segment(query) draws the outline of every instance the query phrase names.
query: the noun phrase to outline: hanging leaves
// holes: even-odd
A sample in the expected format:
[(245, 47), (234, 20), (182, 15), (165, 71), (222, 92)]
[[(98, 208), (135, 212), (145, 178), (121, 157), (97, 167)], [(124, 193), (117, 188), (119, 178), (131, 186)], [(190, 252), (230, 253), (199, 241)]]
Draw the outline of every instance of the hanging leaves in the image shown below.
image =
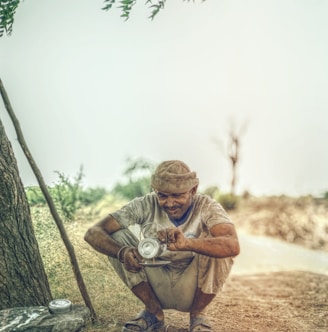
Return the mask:
[(16, 9), (20, 2), (19, 0), (0, 0), (0, 36), (1, 38), (5, 32), (8, 35), (10, 35), (12, 31), (12, 27), (14, 22), (14, 16)]
[[(111, 9), (115, 3), (117, 3), (122, 12), (121, 17), (128, 19), (130, 16), (131, 11), (133, 7), (136, 3), (136, 0), (104, 0), (105, 5), (102, 9), (107, 11)], [(146, 0), (146, 5), (148, 5), (151, 10), (150, 18), (153, 19), (158, 13), (162, 8), (163, 10), (166, 0), (159, 0), (155, 1), (151, 0)]]

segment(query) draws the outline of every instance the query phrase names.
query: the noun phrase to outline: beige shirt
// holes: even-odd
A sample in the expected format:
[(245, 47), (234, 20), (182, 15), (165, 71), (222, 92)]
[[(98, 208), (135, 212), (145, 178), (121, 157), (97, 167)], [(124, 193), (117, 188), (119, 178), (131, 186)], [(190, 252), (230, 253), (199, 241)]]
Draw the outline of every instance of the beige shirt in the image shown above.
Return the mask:
[[(156, 237), (157, 231), (164, 228), (169, 228), (176, 227), (158, 203), (156, 195), (154, 192), (141, 197), (136, 198), (128, 203), (119, 210), (111, 214), (119, 223), (123, 229), (138, 224), (144, 232), (144, 236), (149, 237)], [(196, 194), (193, 205), (188, 217), (182, 225), (178, 226), (182, 231), (186, 237), (190, 238), (211, 237), (210, 230), (213, 226), (222, 223), (232, 223), (226, 212), (218, 202), (206, 195)], [(189, 264), (195, 253), (183, 251), (165, 251), (160, 258), (172, 261), (179, 261), (179, 264), (184, 263)]]

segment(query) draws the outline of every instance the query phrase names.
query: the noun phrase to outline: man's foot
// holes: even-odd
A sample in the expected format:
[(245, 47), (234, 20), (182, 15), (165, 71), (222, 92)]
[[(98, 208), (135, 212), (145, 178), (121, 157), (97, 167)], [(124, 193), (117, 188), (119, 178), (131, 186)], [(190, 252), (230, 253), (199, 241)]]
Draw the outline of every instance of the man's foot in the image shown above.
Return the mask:
[(157, 331), (164, 326), (164, 320), (158, 320), (156, 316), (153, 314), (145, 310), (143, 310), (133, 319), (127, 322), (126, 323), (124, 327), (122, 328), (122, 332), (150, 332)]
[(206, 316), (200, 315), (199, 316), (195, 316), (191, 318), (190, 319), (190, 327), (189, 332), (213, 332), (211, 325), (209, 321)]

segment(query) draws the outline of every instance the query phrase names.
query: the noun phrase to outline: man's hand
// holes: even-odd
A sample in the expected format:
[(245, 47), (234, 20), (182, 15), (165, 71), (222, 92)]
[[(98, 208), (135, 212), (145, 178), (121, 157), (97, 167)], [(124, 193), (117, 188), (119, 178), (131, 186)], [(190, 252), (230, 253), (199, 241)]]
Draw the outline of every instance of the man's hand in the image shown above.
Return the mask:
[(158, 238), (160, 242), (168, 244), (167, 245), (167, 249), (173, 251), (185, 250), (186, 246), (187, 239), (184, 235), (180, 228), (169, 228), (164, 230), (160, 230), (158, 233)]
[(143, 267), (139, 263), (140, 261), (141, 263), (143, 259), (138, 252), (137, 248), (128, 247), (123, 250), (123, 254), (122, 256), (124, 264), (123, 262), (123, 264), (126, 270), (130, 271), (135, 273), (140, 271)]
[(173, 251), (190, 251), (211, 257), (222, 258), (238, 256), (240, 249), (237, 235), (233, 224), (229, 223), (221, 223), (213, 226), (210, 230), (211, 235), (207, 237), (191, 238), (185, 237), (180, 228), (171, 228), (158, 231), (158, 240), (167, 244), (167, 249)]

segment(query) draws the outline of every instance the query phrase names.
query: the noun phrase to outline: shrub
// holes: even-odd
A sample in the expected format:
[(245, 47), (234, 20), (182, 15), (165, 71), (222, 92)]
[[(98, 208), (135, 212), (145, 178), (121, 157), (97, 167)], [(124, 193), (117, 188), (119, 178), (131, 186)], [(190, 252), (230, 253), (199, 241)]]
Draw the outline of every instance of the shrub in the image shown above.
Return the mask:
[(42, 204), (42, 205), (46, 203), (46, 201), (42, 192), (39, 186), (30, 186), (25, 188), (25, 192), (27, 197), (27, 199), (30, 205), (33, 206), (37, 205)]
[(236, 195), (230, 194), (221, 194), (220, 196), (219, 194), (218, 202), (222, 205), (224, 209), (229, 210), (233, 210), (237, 208), (238, 198)]
[(134, 159), (128, 158), (126, 162), (127, 164), (124, 174), (125, 179), (124, 183), (117, 183), (112, 190), (113, 194), (120, 196), (122, 198), (130, 200), (136, 197), (143, 196), (151, 191), (150, 176), (154, 169), (154, 163), (150, 161), (140, 158)]
[[(72, 179), (60, 172), (56, 171), (59, 178), (57, 183), (52, 187), (48, 187), (48, 190), (53, 200), (55, 205), (59, 212), (66, 221), (70, 221), (74, 220), (77, 210), (83, 206), (87, 206), (95, 203), (101, 200), (108, 192), (103, 188), (93, 188), (83, 189), (82, 180), (84, 175), (81, 167), (76, 176)], [(25, 188), (26, 195), (30, 206), (43, 205), (47, 203), (39, 186), (35, 186)]]
[(107, 190), (105, 188), (97, 187), (95, 188), (88, 188), (84, 190), (80, 193), (80, 200), (82, 204), (87, 206), (98, 202), (104, 198), (107, 194)]
[(207, 195), (216, 200), (218, 200), (220, 195), (220, 191), (218, 187), (216, 186), (211, 186), (204, 189), (206, 190), (203, 190), (203, 194)]

